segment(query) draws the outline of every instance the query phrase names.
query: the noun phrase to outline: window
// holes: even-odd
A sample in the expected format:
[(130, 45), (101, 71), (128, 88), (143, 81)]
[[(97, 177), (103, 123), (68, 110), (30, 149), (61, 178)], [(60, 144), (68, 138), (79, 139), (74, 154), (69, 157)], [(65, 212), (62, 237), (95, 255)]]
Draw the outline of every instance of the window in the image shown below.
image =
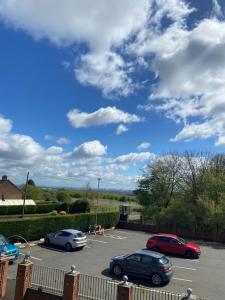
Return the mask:
[(70, 236), (70, 233), (61, 231), (62, 232), (60, 232), (56, 235), (59, 237), (66, 237)]
[(143, 255), (142, 258), (142, 263), (147, 264), (152, 263), (153, 262), (153, 258), (151, 256)]
[(159, 241), (165, 243), (169, 243), (170, 242), (170, 238), (166, 237), (159, 237)]
[(171, 238), (169, 242), (170, 242), (170, 244), (176, 245), (180, 243), (175, 239)]
[(165, 256), (161, 258), (160, 257), (159, 262), (162, 264), (168, 264), (169, 262), (169, 261)]
[(127, 257), (128, 262), (129, 261), (136, 262), (140, 262), (141, 260), (141, 256), (136, 254), (134, 254)]

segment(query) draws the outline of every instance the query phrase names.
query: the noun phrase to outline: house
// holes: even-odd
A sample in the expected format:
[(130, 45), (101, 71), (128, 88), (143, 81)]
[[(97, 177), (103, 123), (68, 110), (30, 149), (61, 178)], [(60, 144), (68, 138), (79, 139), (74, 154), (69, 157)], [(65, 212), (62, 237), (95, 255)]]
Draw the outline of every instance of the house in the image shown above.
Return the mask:
[[(24, 197), (24, 192), (12, 182), (8, 179), (6, 175), (3, 175), (1, 180), (0, 181), (0, 206), (17, 205), (23, 205)], [(36, 205), (34, 201), (30, 199), (26, 199), (25, 204), (26, 205)]]
[(19, 188), (13, 183), (8, 179), (6, 175), (3, 175), (2, 178), (2, 180), (0, 180), (0, 199), (4, 201), (4, 200), (9, 199), (22, 199), (23, 197), (23, 191)]

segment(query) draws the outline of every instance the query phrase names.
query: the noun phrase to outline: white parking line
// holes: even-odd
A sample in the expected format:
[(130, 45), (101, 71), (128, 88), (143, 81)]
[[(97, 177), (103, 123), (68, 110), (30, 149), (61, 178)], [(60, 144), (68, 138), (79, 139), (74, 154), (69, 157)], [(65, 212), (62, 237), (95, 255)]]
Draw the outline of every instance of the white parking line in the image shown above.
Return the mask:
[[(37, 260), (42, 261), (42, 259), (36, 257), (30, 256), (30, 258)], [(25, 256), (25, 254), (24, 253), (20, 253), (20, 255)]]
[(107, 243), (109, 243), (104, 241), (93, 239), (88, 239), (88, 241), (92, 241), (106, 244)]
[(192, 280), (180, 278), (174, 277), (172, 279), (180, 281), (191, 282), (192, 282)]
[(181, 266), (173, 265), (174, 268), (184, 269), (189, 270), (196, 271), (197, 269), (186, 267)]
[(110, 238), (122, 240), (122, 239), (126, 239), (128, 238), (124, 236), (112, 235), (104, 234), (104, 237), (109, 237)]

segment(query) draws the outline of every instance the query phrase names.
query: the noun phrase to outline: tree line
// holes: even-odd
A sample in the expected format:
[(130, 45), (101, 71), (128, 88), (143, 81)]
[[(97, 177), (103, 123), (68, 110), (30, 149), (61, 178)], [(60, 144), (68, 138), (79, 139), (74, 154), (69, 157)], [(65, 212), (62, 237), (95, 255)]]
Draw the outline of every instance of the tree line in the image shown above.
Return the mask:
[(195, 228), (200, 231), (210, 232), (216, 229), (219, 232), (225, 232), (225, 154), (218, 154), (187, 152), (183, 153), (169, 153), (157, 158), (147, 166), (138, 182), (138, 186), (135, 192), (139, 202), (146, 208), (143, 211), (143, 218), (149, 222), (159, 223), (164, 225), (175, 226), (185, 229)]

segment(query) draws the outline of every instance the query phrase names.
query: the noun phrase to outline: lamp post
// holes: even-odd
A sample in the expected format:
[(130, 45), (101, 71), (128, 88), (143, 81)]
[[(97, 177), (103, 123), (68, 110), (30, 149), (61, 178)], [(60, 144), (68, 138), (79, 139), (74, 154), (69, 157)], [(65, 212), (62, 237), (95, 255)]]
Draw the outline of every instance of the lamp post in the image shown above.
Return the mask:
[(27, 190), (27, 188), (29, 176), (29, 171), (27, 174), (26, 184), (25, 187), (24, 196), (22, 210), (22, 216), (21, 216), (23, 219), (24, 215), (25, 205)]
[(96, 215), (96, 225), (98, 225), (98, 212), (99, 198), (99, 189), (101, 178), (97, 178), (98, 184), (97, 196), (97, 200)]

